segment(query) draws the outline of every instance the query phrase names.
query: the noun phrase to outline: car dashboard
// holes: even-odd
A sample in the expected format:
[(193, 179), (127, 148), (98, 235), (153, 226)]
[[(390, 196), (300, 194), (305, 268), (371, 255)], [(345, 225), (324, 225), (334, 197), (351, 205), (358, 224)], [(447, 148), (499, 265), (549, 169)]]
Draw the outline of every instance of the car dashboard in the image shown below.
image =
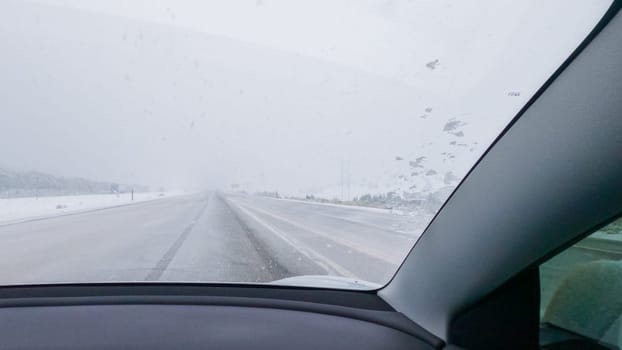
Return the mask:
[(268, 349), (285, 348), (308, 349), (429, 349), (442, 348), (444, 343), (392, 309), (373, 293), (281, 287), (260, 287), (148, 285), (132, 286), (91, 285), (83, 286), (42, 286), (5, 288), (0, 299), (0, 335), (3, 349), (114, 349), (124, 348), (141, 349), (168, 349), (173, 348), (196, 349), (214, 348), (221, 349)]

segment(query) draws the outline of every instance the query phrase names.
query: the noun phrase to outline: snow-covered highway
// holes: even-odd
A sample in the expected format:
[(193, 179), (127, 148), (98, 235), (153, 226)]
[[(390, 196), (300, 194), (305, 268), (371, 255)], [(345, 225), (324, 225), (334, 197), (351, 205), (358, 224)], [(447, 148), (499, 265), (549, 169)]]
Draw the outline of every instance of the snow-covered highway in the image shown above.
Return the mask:
[(267, 282), (299, 275), (336, 275), (382, 284), (389, 279), (416, 239), (423, 223), (414, 218), (403, 217), (381, 210), (316, 204), (259, 197), (212, 193), (208, 194), (180, 196), (112, 208), (0, 226), (0, 284), (78, 282), (149, 281), (252, 282)]

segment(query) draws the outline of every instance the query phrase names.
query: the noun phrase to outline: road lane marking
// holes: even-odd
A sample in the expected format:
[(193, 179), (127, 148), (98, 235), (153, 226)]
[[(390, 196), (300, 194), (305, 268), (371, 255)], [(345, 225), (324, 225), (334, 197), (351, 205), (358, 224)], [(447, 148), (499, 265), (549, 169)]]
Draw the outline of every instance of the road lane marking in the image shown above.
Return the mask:
[(333, 274), (339, 276), (355, 278), (357, 276), (347, 269), (340, 265), (313, 249), (301, 243), (297, 240), (291, 237), (285, 233), (274, 227), (241, 205), (230, 200), (226, 200), (231, 204), (255, 221), (264, 227), (273, 234), (278, 237), (298, 251), (306, 257), (313, 261), (328, 272), (329, 274)]
[(248, 220), (243, 219), (239, 210), (234, 210), (229, 203), (223, 198), (217, 195), (216, 200), (220, 201), (222, 206), (226, 208), (228, 214), (238, 223), (246, 238), (252, 246), (252, 249), (262, 261), (264, 266), (261, 267), (263, 273), (267, 273), (271, 276), (269, 281), (278, 280), (296, 275), (296, 273), (290, 271), (288, 267), (282, 264), (279, 259), (271, 253), (270, 249), (266, 245), (253, 231), (248, 225)]
[[(406, 238), (410, 240), (414, 240), (421, 236), (421, 233), (416, 231), (403, 231), (391, 228), (388, 229), (380, 225), (374, 224), (340, 216), (337, 216), (333, 214), (329, 214), (319, 211), (313, 211), (313, 214), (362, 226), (380, 230), (384, 232), (391, 233)], [(388, 213), (371, 211), (369, 212), (353, 210), (351, 206), (336, 205), (324, 203), (312, 203), (299, 200), (285, 199), (279, 199), (268, 197), (262, 197), (259, 201), (266, 199), (266, 200), (279, 201), (287, 201), (292, 202), (310, 207), (315, 207), (319, 209), (331, 209), (329, 208), (345, 209), (345, 211), (354, 212), (358, 215), (362, 213), (365, 214), (375, 214), (390, 215)], [(371, 209), (375, 208), (357, 207), (355, 208)], [(251, 202), (255, 202), (256, 197), (249, 201)], [(403, 224), (411, 224), (407, 222), (399, 222)], [(390, 214), (393, 217), (400, 217), (396, 215)], [(425, 228), (425, 224), (421, 230)], [(325, 208), (320, 208), (321, 205)], [(248, 201), (246, 201), (248, 206)]]
[(364, 211), (372, 213), (387, 214), (391, 214), (391, 209), (387, 209), (363, 206), (342, 204), (316, 202), (304, 200), (285, 198), (277, 198), (264, 196), (260, 198), (263, 199), (277, 201), (287, 201), (299, 203), (304, 205), (313, 206), (317, 206), (332, 207), (345, 210), (356, 211)]
[(195, 217), (188, 226), (184, 229), (180, 235), (157, 263), (155, 267), (151, 269), (150, 273), (145, 277), (144, 281), (155, 281), (159, 280), (168, 267), (180, 248), (191, 232), (197, 222), (204, 213), (209, 203), (209, 198), (206, 198), (205, 203), (201, 208), (201, 209)]
[(371, 228), (381, 230), (381, 231), (393, 234), (409, 240), (414, 240), (421, 235), (415, 232), (402, 231), (391, 229), (387, 229), (378, 225), (368, 223), (348, 218), (340, 217), (328, 214), (317, 212), (316, 215), (318, 215), (342, 221), (351, 223), (357, 225)]
[(368, 246), (364, 246), (358, 243), (332, 235), (321, 232), (302, 224), (290, 220), (254, 207), (251, 209), (253, 210), (278, 220), (292, 225), (322, 237), (358, 251), (390, 264), (399, 264), (400, 261), (396, 260), (395, 254), (391, 254), (372, 248)]

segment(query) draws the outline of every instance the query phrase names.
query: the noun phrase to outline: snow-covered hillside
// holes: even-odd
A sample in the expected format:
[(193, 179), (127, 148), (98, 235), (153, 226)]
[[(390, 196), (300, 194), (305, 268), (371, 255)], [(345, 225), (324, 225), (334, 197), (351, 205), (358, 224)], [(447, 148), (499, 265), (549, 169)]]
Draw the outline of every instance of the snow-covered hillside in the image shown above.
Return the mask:
[(435, 138), (412, 140), (415, 147), (401, 152), (395, 150), (393, 158), (384, 164), (386, 170), (381, 176), (364, 178), (354, 176), (347, 170), (343, 181), (310, 194), (312, 197), (349, 202), (358, 202), (363, 204), (388, 206), (408, 212), (423, 210), (435, 212), (449, 196), (484, 150), (481, 141), (476, 141), (469, 129), (469, 124), (461, 119), (448, 117), (447, 113), (435, 113), (432, 107), (427, 107), (419, 116)]

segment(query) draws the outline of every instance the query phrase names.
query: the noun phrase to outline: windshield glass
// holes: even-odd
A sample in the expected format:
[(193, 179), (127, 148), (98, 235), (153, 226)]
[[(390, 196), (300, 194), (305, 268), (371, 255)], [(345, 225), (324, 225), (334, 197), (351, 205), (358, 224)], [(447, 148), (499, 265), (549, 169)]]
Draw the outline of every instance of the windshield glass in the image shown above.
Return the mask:
[(4, 0), (0, 5), (0, 259), (0, 284), (139, 281), (267, 283), (342, 288), (375, 288), (388, 282), (440, 207), (487, 148), (533, 94), (583, 40), (611, 4), (606, 0), (498, 1), (323, 0), (319, 1), (253, 0), (224, 1), (172, 0)]

